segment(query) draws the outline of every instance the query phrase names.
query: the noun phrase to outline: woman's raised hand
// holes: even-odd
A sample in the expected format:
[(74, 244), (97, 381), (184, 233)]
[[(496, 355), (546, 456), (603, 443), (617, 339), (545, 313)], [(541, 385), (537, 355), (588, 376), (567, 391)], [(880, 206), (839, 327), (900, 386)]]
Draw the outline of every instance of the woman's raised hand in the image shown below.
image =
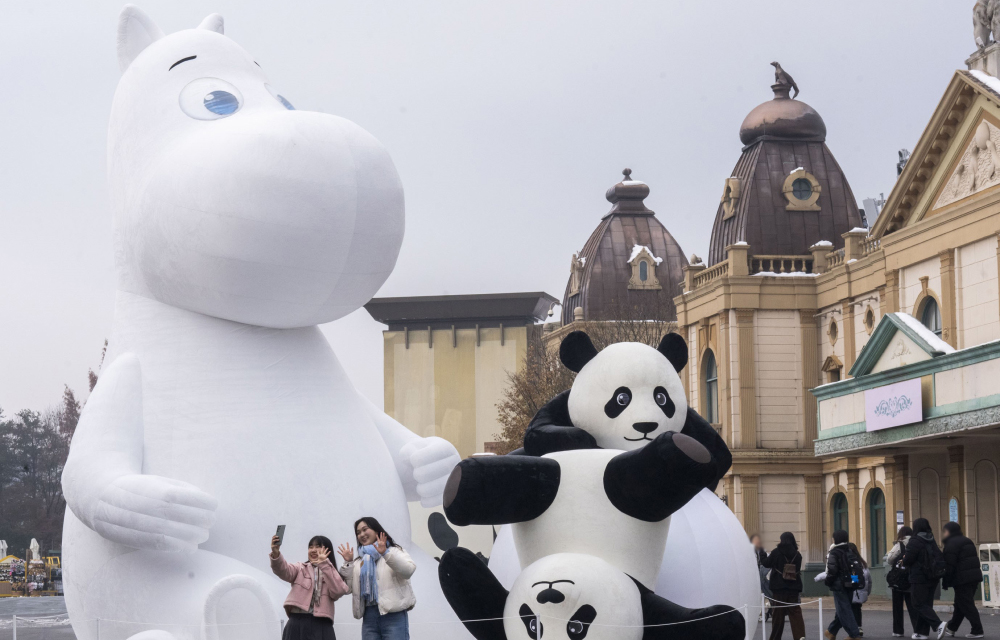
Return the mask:
[(346, 544), (341, 544), (338, 549), (338, 551), (344, 560), (344, 561), (348, 563), (352, 561), (354, 557), (354, 551), (352, 547)]
[(318, 565), (322, 563), (327, 560), (331, 553), (331, 550), (325, 547), (320, 547), (317, 552), (317, 556), (316, 560), (310, 562), (315, 565)]
[(385, 554), (387, 547), (387, 537), (384, 532), (379, 534), (375, 544), (376, 551), (380, 554)]
[(280, 538), (276, 535), (271, 538), (271, 555), (274, 556), (278, 555), (280, 547)]

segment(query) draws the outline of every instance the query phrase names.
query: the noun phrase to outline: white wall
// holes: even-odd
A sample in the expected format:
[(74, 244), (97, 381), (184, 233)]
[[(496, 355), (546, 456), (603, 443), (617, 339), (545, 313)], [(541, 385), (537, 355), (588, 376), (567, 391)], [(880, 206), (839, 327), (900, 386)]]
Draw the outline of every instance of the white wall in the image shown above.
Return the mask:
[(1000, 291), (998, 287), (997, 236), (991, 236), (959, 248), (957, 254), (956, 280), (958, 341), (959, 348), (965, 348), (994, 340), (1000, 339)]
[(801, 345), (801, 329), (798, 311), (759, 310), (756, 315), (754, 335), (758, 438), (762, 447), (771, 448), (797, 448), (804, 447), (802, 427), (803, 415)]

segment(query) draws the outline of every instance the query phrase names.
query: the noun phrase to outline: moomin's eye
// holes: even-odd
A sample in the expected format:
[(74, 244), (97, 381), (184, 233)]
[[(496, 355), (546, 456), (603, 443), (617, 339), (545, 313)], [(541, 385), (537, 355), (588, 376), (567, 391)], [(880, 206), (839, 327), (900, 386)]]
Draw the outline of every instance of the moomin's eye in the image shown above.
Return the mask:
[(274, 98), (283, 105), (286, 109), (291, 110), (295, 110), (295, 108), (285, 97), (280, 94), (269, 84), (265, 84), (265, 86)]
[(190, 82), (181, 92), (179, 98), (180, 107), (185, 114), (193, 118), (201, 120), (213, 120), (223, 118), (234, 114), (242, 107), (243, 101), (242, 95), (234, 85), (218, 78), (202, 78)]

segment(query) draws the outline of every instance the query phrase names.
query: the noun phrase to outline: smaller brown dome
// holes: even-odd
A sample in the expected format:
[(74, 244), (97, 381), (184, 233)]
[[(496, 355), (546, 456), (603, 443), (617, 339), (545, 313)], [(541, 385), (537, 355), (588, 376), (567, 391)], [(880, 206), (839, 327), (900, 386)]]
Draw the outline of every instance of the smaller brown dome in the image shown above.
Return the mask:
[(746, 145), (764, 136), (787, 139), (807, 139), (825, 142), (826, 127), (822, 118), (812, 107), (803, 102), (789, 98), (789, 86), (784, 84), (776, 84), (771, 87), (774, 92), (774, 98), (755, 107), (746, 117), (740, 129), (740, 139)]

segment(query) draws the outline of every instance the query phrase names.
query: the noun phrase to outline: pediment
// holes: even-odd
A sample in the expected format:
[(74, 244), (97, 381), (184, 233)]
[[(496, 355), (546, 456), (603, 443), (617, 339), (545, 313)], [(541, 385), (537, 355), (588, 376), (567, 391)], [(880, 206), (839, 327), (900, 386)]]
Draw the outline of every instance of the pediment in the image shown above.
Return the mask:
[(930, 359), (955, 350), (907, 313), (886, 313), (875, 328), (868, 342), (862, 350), (850, 372), (851, 376), (858, 377)]
[(872, 230), (872, 235), (879, 238), (942, 211), (1000, 185), (1000, 81), (979, 72), (957, 71), (907, 162)]

